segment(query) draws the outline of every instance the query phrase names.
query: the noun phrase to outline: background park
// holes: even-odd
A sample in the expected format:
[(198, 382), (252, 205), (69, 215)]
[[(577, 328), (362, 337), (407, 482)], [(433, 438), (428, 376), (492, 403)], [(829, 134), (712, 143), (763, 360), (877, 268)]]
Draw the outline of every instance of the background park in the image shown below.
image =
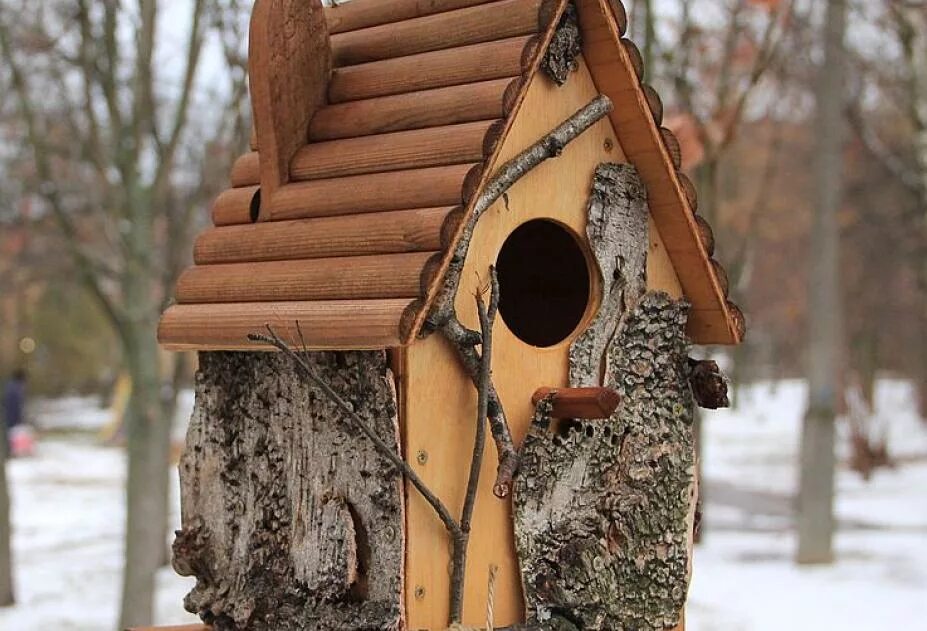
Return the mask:
[[(927, 121), (927, 3), (911, 0), (627, 0), (631, 36), (640, 48), (648, 77), (666, 102), (666, 123), (682, 145), (683, 167), (699, 188), (699, 212), (711, 222), (734, 297), (750, 321), (746, 343), (735, 349), (705, 348), (731, 378), (731, 409), (701, 414), (703, 520), (687, 614), (690, 631), (907, 628), (927, 589)], [(23, 422), (8, 430), (13, 449), (0, 474), (0, 629), (114, 629), (132, 624), (196, 622), (182, 607), (192, 583), (170, 569), (168, 546), (179, 521), (176, 467), (192, 405), (194, 356), (159, 350), (154, 330), (181, 271), (188, 265), (194, 237), (209, 221), (210, 203), (226, 187), (231, 163), (247, 149), (251, 130), (247, 67), (248, 20), (252, 3), (245, 0), (0, 0), (0, 367), (5, 413), (17, 404), (10, 385), (21, 370), (26, 376)], [(152, 538), (164, 557), (151, 567)], [(131, 515), (143, 503), (155, 512)]]

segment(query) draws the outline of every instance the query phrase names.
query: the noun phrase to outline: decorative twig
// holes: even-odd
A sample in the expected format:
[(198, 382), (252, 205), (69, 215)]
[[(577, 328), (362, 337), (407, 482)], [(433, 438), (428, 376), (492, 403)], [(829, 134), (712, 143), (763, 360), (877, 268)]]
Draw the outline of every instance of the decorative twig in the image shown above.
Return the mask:
[[(480, 384), (480, 357), (475, 348), (481, 339), (479, 334), (464, 327), (457, 316), (454, 304), (459, 288), (460, 278), (475, 227), (483, 214), (525, 175), (548, 159), (559, 156), (567, 145), (613, 110), (609, 97), (600, 95), (530, 147), (502, 166), (486, 186), (476, 201), (454, 250), (433, 308), (426, 321), (426, 329), (440, 331), (455, 347), (466, 371), (476, 386)], [(497, 497), (504, 498), (509, 494), (513, 477), (518, 466), (518, 459), (502, 403), (491, 380), (487, 389), (489, 423), (499, 456), (499, 465), (493, 491)]]
[[(499, 456), (497, 476), (493, 491), (498, 498), (505, 498), (509, 495), (512, 479), (517, 468), (518, 458), (500, 398), (491, 380), (490, 381), (487, 394), (488, 400), (488, 416), (491, 432), (495, 442)], [(454, 345), (465, 370), (475, 385), (479, 388), (481, 358), (475, 347), (480, 341), (479, 333), (469, 330), (460, 323), (455, 314), (441, 329), (442, 334)], [(476, 335), (476, 344), (473, 340)]]
[(271, 326), (267, 325), (268, 335), (258, 334), (248, 334), (249, 341), (271, 345), (292, 359), (298, 371), (314, 384), (339, 408), (355, 427), (371, 440), (379, 452), (391, 462), (412, 484), (435, 511), (449, 532), (456, 538), (461, 532), (460, 526), (440, 499), (429, 489), (412, 468), (379, 437), (374, 431), (355, 411), (353, 406), (342, 398), (331, 386), (318, 376), (305, 359), (278, 336)]
[(599, 95), (530, 147), (500, 167), (496, 174), (485, 187), (473, 206), (464, 229), (456, 245), (434, 307), (426, 322), (431, 330), (440, 330), (454, 315), (454, 301), (458, 292), (460, 277), (475, 227), (482, 215), (518, 181), (546, 160), (560, 155), (565, 147), (611, 111), (613, 106), (611, 101), (606, 95)]
[(475, 440), (465, 498), (460, 523), (460, 533), (454, 542), (453, 573), (451, 583), (450, 623), (459, 623), (462, 618), (463, 596), (467, 554), (473, 514), (479, 483), (485, 445), (489, 395), (491, 380), (492, 342), (492, 328), (498, 309), (500, 293), (498, 279), (495, 268), (490, 267), (490, 299), (488, 309), (479, 291), (476, 298), (481, 330), (481, 357), (479, 361), (478, 402), (477, 408)]

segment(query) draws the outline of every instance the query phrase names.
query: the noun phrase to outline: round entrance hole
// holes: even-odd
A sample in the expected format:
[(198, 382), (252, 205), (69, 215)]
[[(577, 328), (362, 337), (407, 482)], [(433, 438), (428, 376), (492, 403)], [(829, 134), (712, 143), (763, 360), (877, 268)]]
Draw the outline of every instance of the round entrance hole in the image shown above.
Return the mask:
[(532, 220), (518, 227), (504, 242), (497, 260), (497, 270), (500, 286), (500, 313), (508, 328), (521, 340), (535, 347), (551, 347), (567, 339), (580, 324), (586, 311), (590, 295), (590, 273), (583, 251), (571, 232), (559, 224), (548, 220)]

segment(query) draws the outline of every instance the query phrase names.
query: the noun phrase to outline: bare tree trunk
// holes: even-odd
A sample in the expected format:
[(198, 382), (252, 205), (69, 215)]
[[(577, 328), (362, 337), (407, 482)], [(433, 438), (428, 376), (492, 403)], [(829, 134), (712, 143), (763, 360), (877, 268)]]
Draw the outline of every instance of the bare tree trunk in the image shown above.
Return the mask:
[(166, 521), (169, 490), (168, 472), (171, 424), (169, 415), (162, 405), (157, 343), (153, 325), (139, 327), (128, 334), (134, 339), (128, 351), (127, 362), (133, 385), (127, 417), (127, 431), (128, 467), (126, 493), (126, 541), (122, 599), (120, 613), (120, 628), (150, 624), (153, 619), (153, 598), (156, 574), (162, 564), (166, 545), (164, 525)]
[(15, 601), (14, 594), (12, 563), (11, 536), (11, 517), (9, 492), (6, 474), (6, 466), (8, 442), (5, 419), (0, 424), (0, 607), (12, 605)]
[(841, 320), (839, 286), (839, 228), (836, 215), (841, 201), (845, 54), (845, 37), (847, 17), (846, 0), (830, 0), (824, 22), (825, 54), (818, 81), (818, 117), (816, 130), (818, 139), (817, 192), (812, 232), (809, 295), (809, 322), (808, 405), (801, 438), (800, 473), (797, 519), (798, 543), (796, 559), (799, 563), (830, 563), (833, 559), (832, 543), (834, 528), (833, 505), (834, 501), (835, 439), (835, 424), (839, 386)]
[(162, 564), (164, 553), (169, 491), (169, 478), (168, 474), (172, 410), (166, 411), (162, 395), (160, 362), (156, 331), (157, 305), (154, 300), (155, 278), (148, 253), (152, 239), (154, 213), (149, 195), (137, 194), (136, 205), (130, 209), (134, 228), (127, 241), (129, 250), (123, 280), (123, 290), (127, 307), (122, 332), (125, 359), (132, 381), (132, 388), (127, 417), (126, 546), (119, 628), (152, 624), (156, 573)]
[[(921, 216), (919, 216), (921, 236), (918, 270), (921, 299), (921, 333), (923, 342), (927, 342), (927, 12), (921, 4), (893, 3), (899, 38), (907, 68), (907, 89), (910, 100), (910, 118), (914, 128), (913, 145), (917, 168), (913, 180), (914, 188), (920, 198)], [(920, 352), (917, 374), (921, 416), (927, 419), (927, 353)]]

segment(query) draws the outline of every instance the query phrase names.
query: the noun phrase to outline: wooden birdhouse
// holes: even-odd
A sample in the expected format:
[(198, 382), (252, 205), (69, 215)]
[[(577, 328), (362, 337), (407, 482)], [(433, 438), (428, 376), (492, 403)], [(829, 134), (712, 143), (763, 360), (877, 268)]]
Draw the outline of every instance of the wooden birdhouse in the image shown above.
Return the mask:
[(169, 349), (201, 351), (196, 404), (181, 465), (183, 520), (174, 548), (175, 569), (198, 580), (184, 604), (219, 631), (311, 629), (444, 629), (451, 623), (502, 629), (669, 629), (681, 624), (689, 577), (696, 491), (692, 425), (694, 404), (722, 405), (725, 385), (712, 363), (688, 360), (688, 344), (737, 344), (745, 333), (743, 315), (728, 299), (726, 274), (713, 258), (712, 230), (698, 214), (693, 184), (681, 171), (679, 144), (661, 124), (663, 109), (657, 92), (642, 82), (641, 54), (625, 36), (626, 14), (619, 0), (359, 0), (325, 9), (315, 0), (257, 0), (251, 23), (250, 76), (255, 128), (252, 150), (233, 166), (232, 187), (215, 200), (212, 225), (195, 241), (195, 265), (183, 274), (160, 326), (160, 341)]

